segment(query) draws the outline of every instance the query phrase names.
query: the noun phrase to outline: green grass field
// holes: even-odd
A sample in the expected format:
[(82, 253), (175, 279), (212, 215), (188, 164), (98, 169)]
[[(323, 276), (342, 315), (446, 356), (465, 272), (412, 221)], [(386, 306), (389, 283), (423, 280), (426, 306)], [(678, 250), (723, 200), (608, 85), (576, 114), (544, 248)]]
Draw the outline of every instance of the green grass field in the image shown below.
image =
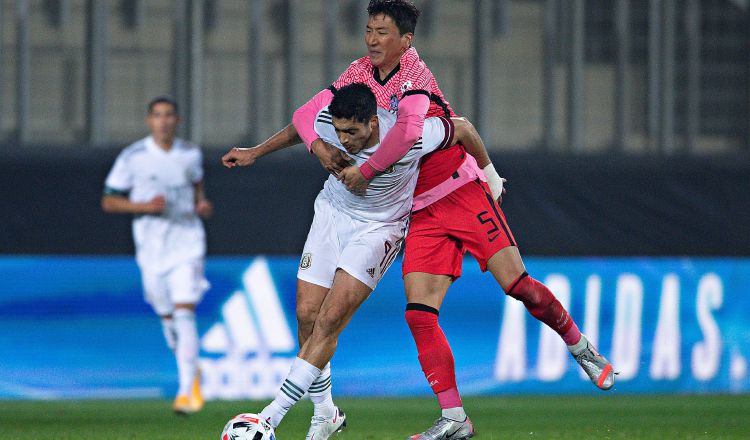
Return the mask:
[[(517, 439), (750, 439), (750, 396), (619, 396), (603, 395), (594, 397), (497, 397), (465, 398), (464, 404), (475, 425), (478, 440)], [(259, 412), (264, 402), (209, 402), (203, 412), (190, 417), (175, 416), (170, 411), (170, 402), (157, 400), (131, 401), (0, 401), (0, 439), (68, 439), (72, 440), (149, 439), (217, 439), (225, 422), (237, 412)], [(348, 413), (349, 427), (335, 438), (342, 440), (377, 439), (403, 439), (429, 425), (438, 415), (437, 404), (431, 399), (338, 399), (338, 404)], [(310, 401), (303, 401), (292, 410), (277, 431), (277, 437), (283, 440), (301, 440), (305, 436), (312, 408)]]

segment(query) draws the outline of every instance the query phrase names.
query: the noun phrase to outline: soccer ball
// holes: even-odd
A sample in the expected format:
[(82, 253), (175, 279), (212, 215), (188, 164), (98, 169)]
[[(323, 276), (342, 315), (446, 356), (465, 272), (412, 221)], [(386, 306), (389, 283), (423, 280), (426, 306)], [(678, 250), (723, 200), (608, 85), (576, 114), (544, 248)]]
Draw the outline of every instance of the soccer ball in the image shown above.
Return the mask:
[(221, 440), (276, 440), (273, 428), (264, 420), (259, 415), (251, 413), (244, 413), (236, 416), (229, 421), (225, 426), (221, 435)]

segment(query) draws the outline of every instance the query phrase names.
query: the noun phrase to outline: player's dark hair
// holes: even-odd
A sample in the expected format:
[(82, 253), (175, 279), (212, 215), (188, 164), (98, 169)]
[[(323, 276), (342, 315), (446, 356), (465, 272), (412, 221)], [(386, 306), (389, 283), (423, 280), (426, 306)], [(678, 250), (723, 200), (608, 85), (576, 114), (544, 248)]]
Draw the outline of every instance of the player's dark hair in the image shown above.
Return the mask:
[(166, 95), (162, 95), (154, 98), (148, 103), (147, 110), (148, 114), (151, 114), (156, 104), (165, 103), (171, 105), (173, 108), (175, 113), (178, 114), (178, 106), (176, 100), (170, 96)]
[(383, 14), (391, 18), (398, 28), (401, 35), (408, 33), (414, 33), (420, 12), (418, 8), (409, 0), (370, 0), (367, 10), (369, 16)]
[(357, 122), (364, 123), (370, 120), (377, 112), (377, 102), (375, 96), (371, 90), (366, 84), (360, 83), (353, 83), (337, 90), (329, 107), (332, 118), (343, 119), (353, 119)]

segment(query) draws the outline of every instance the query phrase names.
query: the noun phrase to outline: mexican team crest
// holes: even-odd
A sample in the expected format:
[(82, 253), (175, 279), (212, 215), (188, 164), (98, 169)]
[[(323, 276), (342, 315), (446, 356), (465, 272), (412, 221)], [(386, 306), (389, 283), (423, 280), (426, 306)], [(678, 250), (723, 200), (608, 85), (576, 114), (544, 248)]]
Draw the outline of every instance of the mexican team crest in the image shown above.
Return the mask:
[(300, 269), (303, 270), (308, 269), (311, 265), (311, 253), (304, 253), (301, 259), (300, 265)]

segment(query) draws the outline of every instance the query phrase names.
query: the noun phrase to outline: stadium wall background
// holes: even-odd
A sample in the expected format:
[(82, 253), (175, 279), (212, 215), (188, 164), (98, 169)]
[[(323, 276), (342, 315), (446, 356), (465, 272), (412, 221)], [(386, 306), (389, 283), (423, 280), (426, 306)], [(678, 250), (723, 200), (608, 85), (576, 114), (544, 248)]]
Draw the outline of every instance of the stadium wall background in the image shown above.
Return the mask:
[[(728, 159), (691, 157), (657, 159), (614, 156), (574, 156), (493, 154), (493, 161), (501, 174), (509, 179), (503, 208), (524, 255), (553, 256), (648, 256), (671, 255), (714, 256), (750, 256), (750, 235), (743, 225), (750, 216), (750, 159), (733, 157)], [(18, 150), (6, 145), (0, 158), (0, 254), (125, 255), (133, 253), (128, 217), (103, 214), (98, 205), (104, 180), (118, 149), (25, 148)], [(300, 146), (261, 160), (252, 169), (228, 170), (219, 165), (224, 149), (204, 150), (207, 194), (216, 207), (214, 217), (206, 222), (210, 255), (299, 254), (313, 215), (313, 200), (326, 176), (316, 160)]]

